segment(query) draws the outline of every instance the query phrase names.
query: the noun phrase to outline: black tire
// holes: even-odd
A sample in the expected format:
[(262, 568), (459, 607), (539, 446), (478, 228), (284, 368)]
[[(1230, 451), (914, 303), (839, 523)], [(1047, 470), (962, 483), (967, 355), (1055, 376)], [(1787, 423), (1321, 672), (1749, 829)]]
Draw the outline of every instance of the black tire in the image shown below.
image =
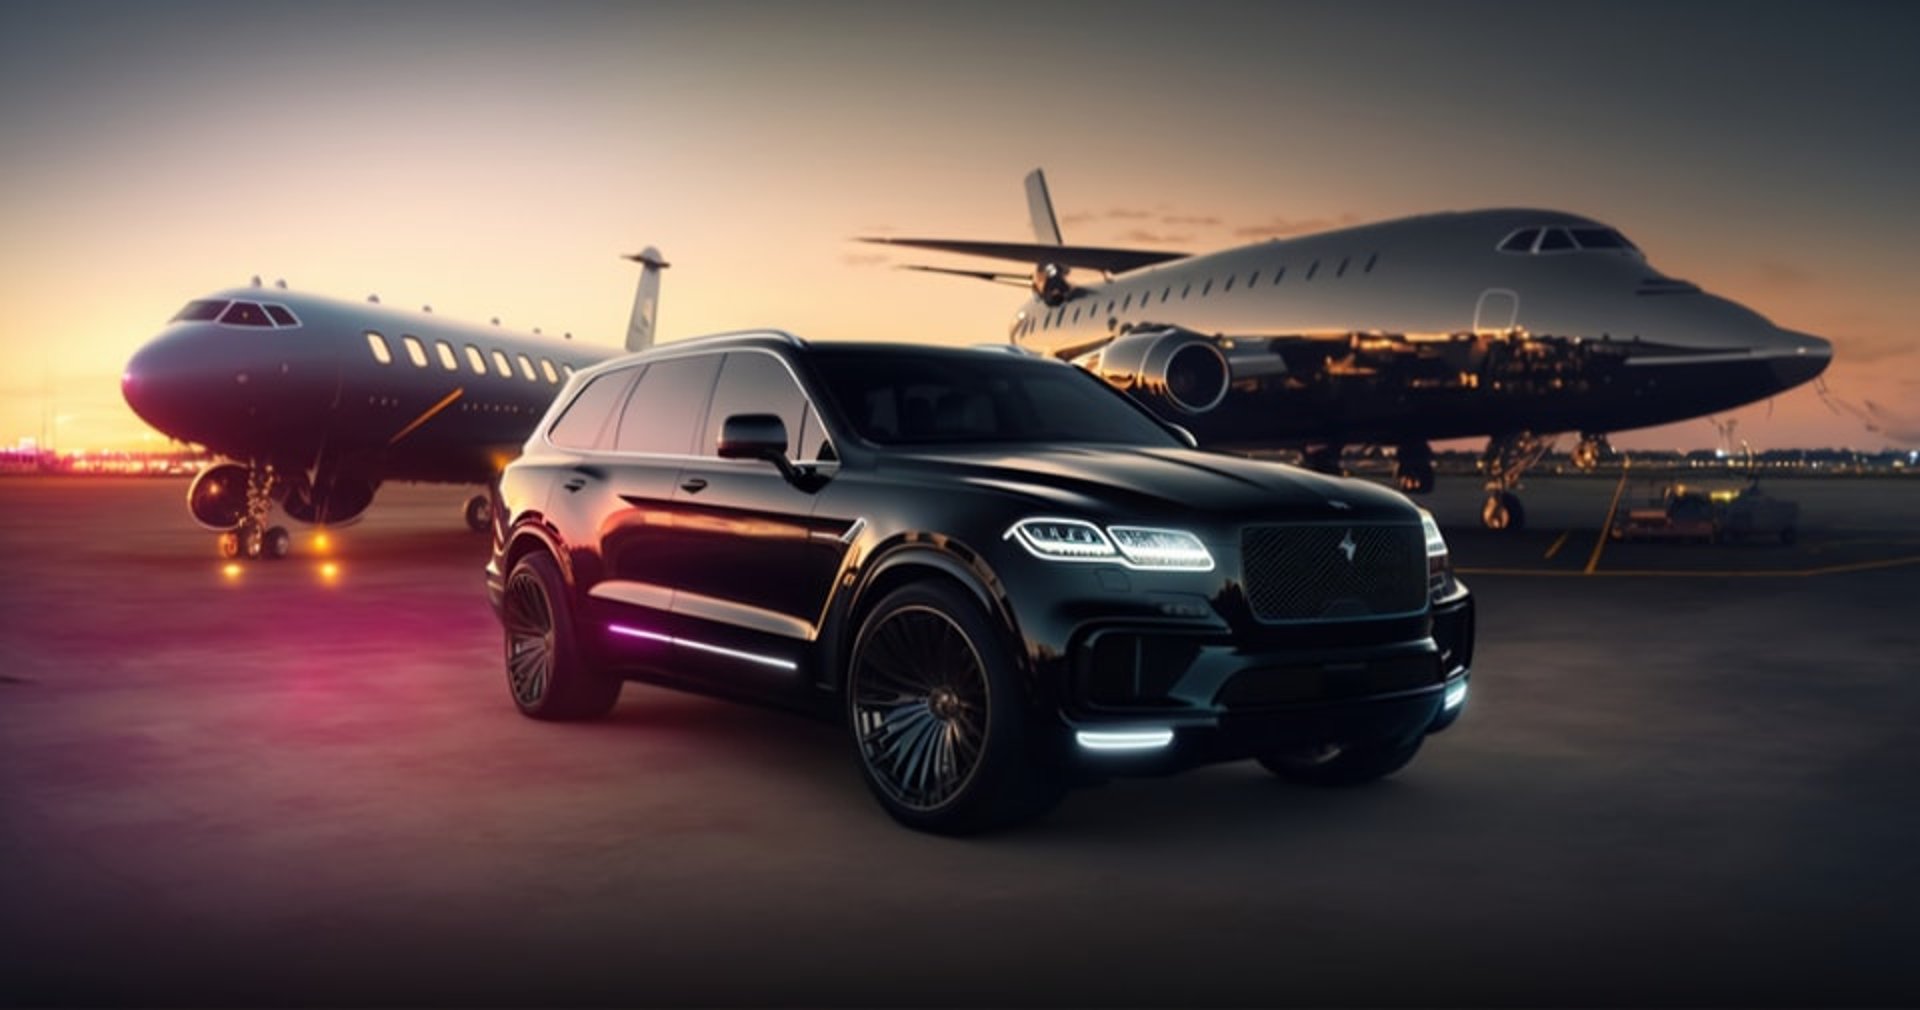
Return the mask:
[(463, 508), (463, 520), (471, 531), (482, 533), (488, 532), (491, 527), (492, 508), (490, 499), (484, 495), (475, 495), (466, 502)]
[(1483, 525), (1490, 530), (1503, 531), (1517, 533), (1524, 530), (1526, 520), (1525, 511), (1517, 495), (1503, 491), (1490, 495), (1483, 506)]
[(1260, 764), (1275, 775), (1291, 783), (1318, 787), (1341, 788), (1366, 785), (1395, 773), (1412, 761), (1420, 749), (1424, 737), (1417, 736), (1409, 741), (1387, 741), (1365, 745), (1345, 746), (1333, 745), (1310, 752), (1267, 756), (1259, 758)]
[(505, 663), (510, 694), (521, 713), (533, 718), (553, 721), (592, 719), (606, 715), (616, 704), (624, 682), (600, 670), (581, 641), (565, 583), (553, 557), (537, 551), (519, 559), (508, 575), (501, 603), (502, 621), (505, 632)]
[(975, 833), (1038, 816), (1058, 801), (1062, 791), (1057, 767), (1034, 752), (1027, 708), (1010, 645), (974, 599), (958, 586), (930, 580), (901, 587), (886, 595), (863, 619), (850, 658), (845, 691), (850, 733), (863, 776), (883, 808), (903, 825), (949, 836)]
[(289, 531), (280, 526), (271, 526), (264, 533), (262, 544), (263, 557), (275, 560), (284, 559), (289, 555), (291, 548), (291, 537)]

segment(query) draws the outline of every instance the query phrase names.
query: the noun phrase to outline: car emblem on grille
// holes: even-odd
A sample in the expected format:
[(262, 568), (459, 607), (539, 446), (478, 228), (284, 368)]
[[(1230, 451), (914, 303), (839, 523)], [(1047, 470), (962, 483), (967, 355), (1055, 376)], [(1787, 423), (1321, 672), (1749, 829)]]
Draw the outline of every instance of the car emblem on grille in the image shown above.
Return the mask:
[(1353, 538), (1352, 531), (1348, 530), (1343, 539), (1337, 546), (1350, 564), (1354, 561), (1357, 545)]

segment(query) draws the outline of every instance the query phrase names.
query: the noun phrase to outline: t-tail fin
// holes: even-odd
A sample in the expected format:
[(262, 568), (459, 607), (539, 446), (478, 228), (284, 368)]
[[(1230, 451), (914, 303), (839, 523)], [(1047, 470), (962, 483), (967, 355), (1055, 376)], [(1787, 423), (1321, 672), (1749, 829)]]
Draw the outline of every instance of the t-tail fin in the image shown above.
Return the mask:
[(637, 253), (623, 258), (642, 264), (642, 271), (635, 297), (626, 342), (627, 351), (639, 351), (651, 347), (654, 341), (662, 270), (670, 266), (657, 248), (650, 246)]
[(1037, 244), (1058, 246), (1064, 243), (1051, 202), (1043, 170), (1037, 167), (1025, 177), (1025, 186), (1034, 234)]

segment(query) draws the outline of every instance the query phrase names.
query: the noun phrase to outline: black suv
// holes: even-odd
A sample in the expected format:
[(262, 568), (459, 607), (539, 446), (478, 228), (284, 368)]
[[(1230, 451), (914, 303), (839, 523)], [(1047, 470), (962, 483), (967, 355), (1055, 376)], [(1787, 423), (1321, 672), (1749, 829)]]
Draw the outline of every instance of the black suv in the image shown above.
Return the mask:
[(522, 713), (541, 719), (592, 718), (610, 711), (626, 678), (806, 709), (846, 721), (864, 777), (888, 813), (916, 829), (965, 833), (1040, 813), (1074, 782), (1252, 757), (1285, 779), (1332, 786), (1371, 781), (1398, 769), (1463, 710), (1473, 636), (1473, 608), (1433, 520), (1399, 494), (1370, 484), (1195, 449), (1185, 435), (1080, 368), (1007, 350), (810, 342), (770, 331), (681, 341), (576, 374), (497, 485), (488, 591), (504, 626), (509, 689)]

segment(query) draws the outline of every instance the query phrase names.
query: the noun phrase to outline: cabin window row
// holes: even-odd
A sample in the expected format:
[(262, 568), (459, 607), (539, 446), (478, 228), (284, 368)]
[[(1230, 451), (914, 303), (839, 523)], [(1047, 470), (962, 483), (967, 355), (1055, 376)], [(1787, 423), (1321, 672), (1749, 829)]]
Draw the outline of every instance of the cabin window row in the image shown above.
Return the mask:
[[(1243, 276), (1237, 273), (1227, 275), (1224, 279), (1209, 277), (1199, 282), (1190, 281), (1164, 285), (1157, 293), (1150, 288), (1106, 300), (1103, 313), (1101, 303), (1057, 306), (1024, 324), (1022, 334), (1078, 323), (1084, 316), (1089, 321), (1114, 318), (1138, 309), (1144, 311), (1151, 305), (1164, 304), (1174, 300), (1177, 288), (1179, 300), (1210, 297), (1217, 291), (1223, 295), (1232, 292), (1238, 286), (1243, 291), (1255, 289), (1266, 276), (1268, 286), (1278, 286), (1287, 278), (1288, 268), (1281, 264), (1269, 274), (1263, 269), (1255, 270)], [(1342, 256), (1330, 273), (1334, 278), (1344, 278), (1355, 265), (1356, 256)], [(1321, 274), (1323, 260), (1315, 259), (1298, 276), (1303, 281), (1311, 281)], [(1357, 273), (1371, 273), (1378, 264), (1379, 253), (1369, 253), (1359, 265)]]
[[(494, 373), (503, 378), (513, 378), (516, 372), (527, 381), (556, 385), (573, 375), (574, 367), (565, 361), (557, 365), (549, 358), (541, 357), (537, 361), (524, 352), (516, 352), (511, 358), (502, 350), (494, 348), (484, 352), (474, 344), (464, 344), (464, 356), (468, 367), (475, 375), (488, 375), (490, 362)], [(407, 360), (417, 368), (429, 368), (430, 362), (426, 341), (408, 333), (398, 338)], [(391, 365), (397, 360), (393, 348), (384, 335), (368, 329), (365, 335), (373, 360), (382, 365)], [(443, 370), (451, 372), (460, 370), (460, 356), (451, 342), (437, 338), (433, 343), (434, 356)]]

